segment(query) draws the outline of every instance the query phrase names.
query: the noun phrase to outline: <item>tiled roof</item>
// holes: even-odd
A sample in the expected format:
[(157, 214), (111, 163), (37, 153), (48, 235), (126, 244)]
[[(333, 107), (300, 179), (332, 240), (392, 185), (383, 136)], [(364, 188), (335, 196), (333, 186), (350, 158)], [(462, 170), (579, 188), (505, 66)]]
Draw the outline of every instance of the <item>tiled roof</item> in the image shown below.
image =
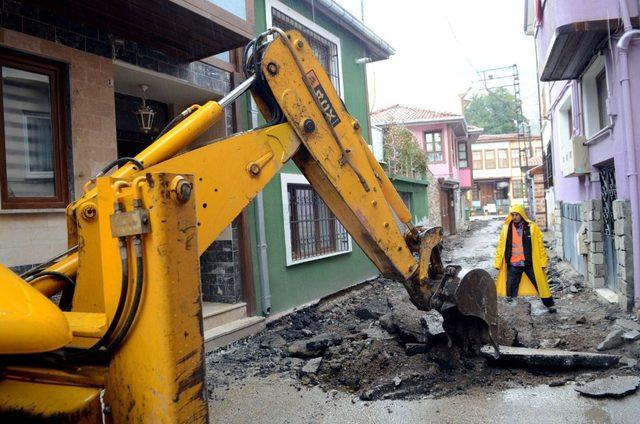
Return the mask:
[(400, 105), (395, 105), (372, 112), (370, 116), (371, 120), (374, 125), (383, 125), (391, 123), (399, 123), (420, 122), (446, 120), (457, 119), (463, 120), (465, 118), (461, 115), (449, 112), (436, 111)]
[(539, 166), (543, 164), (543, 160), (542, 156), (536, 156), (529, 158), (528, 163), (529, 166)]

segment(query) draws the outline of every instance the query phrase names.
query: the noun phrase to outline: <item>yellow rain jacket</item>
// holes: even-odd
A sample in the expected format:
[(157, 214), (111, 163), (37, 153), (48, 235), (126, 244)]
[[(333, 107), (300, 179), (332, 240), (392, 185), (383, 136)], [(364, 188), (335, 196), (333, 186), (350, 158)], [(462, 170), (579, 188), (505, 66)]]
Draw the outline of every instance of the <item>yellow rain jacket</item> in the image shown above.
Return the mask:
[(547, 298), (551, 297), (550, 291), (546, 277), (544, 268), (546, 268), (548, 259), (544, 245), (542, 232), (536, 224), (528, 218), (522, 205), (516, 204), (511, 207), (509, 213), (501, 230), (494, 263), (495, 268), (499, 270), (496, 282), (497, 294), (504, 297), (506, 296), (507, 270), (507, 265), (505, 261), (505, 252), (509, 227), (512, 220), (511, 213), (515, 212), (521, 215), (529, 225), (531, 237), (531, 253), (534, 272), (539, 293), (524, 272), (519, 283), (518, 296), (533, 296), (538, 295), (542, 298)]

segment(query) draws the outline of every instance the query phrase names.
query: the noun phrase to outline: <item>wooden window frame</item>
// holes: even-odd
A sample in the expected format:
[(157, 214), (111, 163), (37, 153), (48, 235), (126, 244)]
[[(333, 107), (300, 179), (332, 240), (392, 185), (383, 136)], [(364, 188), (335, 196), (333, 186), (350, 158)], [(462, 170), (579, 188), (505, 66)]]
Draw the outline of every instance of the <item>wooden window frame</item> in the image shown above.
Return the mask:
[[(473, 169), (476, 170), (480, 170), (484, 169), (483, 154), (483, 150), (474, 150), (476, 151), (472, 151), (472, 159)], [(476, 160), (473, 157), (474, 153), (475, 154), (478, 153), (480, 157), (479, 160), (479, 167), (476, 167), (476, 163), (475, 165)]]
[[(496, 150), (494, 149), (487, 149), (483, 151), (484, 164), (484, 168), (488, 170), (497, 169), (496, 167), (497, 163), (496, 156)], [(493, 162), (494, 162), (492, 167), (489, 167), (487, 163), (488, 161), (487, 157), (486, 156), (488, 152), (493, 152)]]
[(520, 152), (519, 148), (511, 148), (509, 152), (511, 169), (512, 168), (520, 168)]
[[(444, 151), (444, 147), (443, 130), (435, 130), (433, 131), (423, 131), (423, 145), (428, 164), (440, 164), (446, 162)], [(433, 147), (433, 151), (429, 152), (426, 147), (428, 143), (427, 142), (427, 134), (440, 134), (440, 149), (439, 153), (442, 155), (442, 160), (438, 161), (432, 161), (428, 159), (430, 153), (434, 154), (439, 152), (438, 151), (435, 150), (435, 141), (429, 142)]]
[[(506, 149), (498, 149), (497, 152), (497, 156), (496, 160), (497, 164), (497, 169), (506, 169), (510, 168), (510, 165), (509, 150), (505, 148)], [(505, 153), (506, 157), (503, 159), (507, 162), (505, 166), (501, 166), (501, 161), (500, 154), (501, 152)]]
[(9, 197), (4, 126), (4, 108), (3, 85), (0, 80), (0, 197), (2, 210), (21, 209), (53, 209), (66, 207), (69, 200), (66, 158), (66, 88), (66, 78), (65, 65), (61, 63), (35, 56), (29, 55), (4, 48), (0, 48), (0, 68), (4, 66), (48, 76), (50, 85), (51, 113), (51, 130), (53, 137), (53, 157), (54, 197)]
[[(458, 168), (461, 169), (466, 169), (470, 167), (469, 158), (469, 149), (466, 141), (461, 141), (463, 142), (457, 142), (458, 164)], [(461, 153), (460, 146), (464, 146), (464, 152), (466, 157), (465, 159), (461, 159)], [(466, 166), (462, 166), (461, 162), (464, 160), (466, 162)]]

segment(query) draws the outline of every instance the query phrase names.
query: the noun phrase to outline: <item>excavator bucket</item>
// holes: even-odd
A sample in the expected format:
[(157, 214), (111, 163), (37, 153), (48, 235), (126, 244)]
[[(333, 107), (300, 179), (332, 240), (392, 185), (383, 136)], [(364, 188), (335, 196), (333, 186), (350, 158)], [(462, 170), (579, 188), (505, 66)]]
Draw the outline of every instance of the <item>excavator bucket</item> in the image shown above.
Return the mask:
[(443, 303), (439, 309), (444, 319), (443, 327), (451, 339), (466, 350), (473, 350), (477, 352), (482, 345), (491, 344), (497, 349), (496, 337), (498, 328), (497, 307), (497, 295), (493, 279), (487, 271), (480, 269), (474, 269), (447, 279), (442, 290)]
[(421, 310), (435, 309), (441, 313), (444, 319), (443, 327), (452, 342), (467, 351), (472, 350), (478, 353), (482, 345), (491, 344), (497, 349), (496, 337), (498, 329), (497, 306), (497, 295), (494, 283), (489, 273), (481, 269), (474, 269), (463, 273), (459, 265), (443, 266), (441, 255), (443, 232), (441, 226), (427, 229), (423, 228), (406, 235), (406, 241), (413, 251), (419, 254), (419, 271), (410, 279), (405, 281), (405, 286), (414, 305)]

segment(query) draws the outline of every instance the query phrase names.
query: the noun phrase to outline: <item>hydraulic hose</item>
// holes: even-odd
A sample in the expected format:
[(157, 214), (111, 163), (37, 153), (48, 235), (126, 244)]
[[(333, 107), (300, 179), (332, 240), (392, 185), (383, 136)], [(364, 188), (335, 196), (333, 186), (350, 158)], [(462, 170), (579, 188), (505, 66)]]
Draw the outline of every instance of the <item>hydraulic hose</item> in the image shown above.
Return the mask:
[(134, 237), (134, 248), (136, 256), (136, 281), (135, 290), (129, 313), (118, 335), (106, 347), (105, 354), (109, 355), (118, 348), (118, 347), (126, 337), (136, 317), (142, 295), (144, 279), (144, 267), (142, 253), (142, 244), (141, 237), (138, 235)]
[(75, 291), (75, 281), (70, 277), (65, 274), (59, 272), (53, 271), (41, 271), (31, 276), (31, 279), (36, 279), (43, 276), (50, 276), (65, 281), (66, 284), (62, 291), (61, 297), (58, 306), (62, 311), (68, 311), (71, 309), (74, 291)]

